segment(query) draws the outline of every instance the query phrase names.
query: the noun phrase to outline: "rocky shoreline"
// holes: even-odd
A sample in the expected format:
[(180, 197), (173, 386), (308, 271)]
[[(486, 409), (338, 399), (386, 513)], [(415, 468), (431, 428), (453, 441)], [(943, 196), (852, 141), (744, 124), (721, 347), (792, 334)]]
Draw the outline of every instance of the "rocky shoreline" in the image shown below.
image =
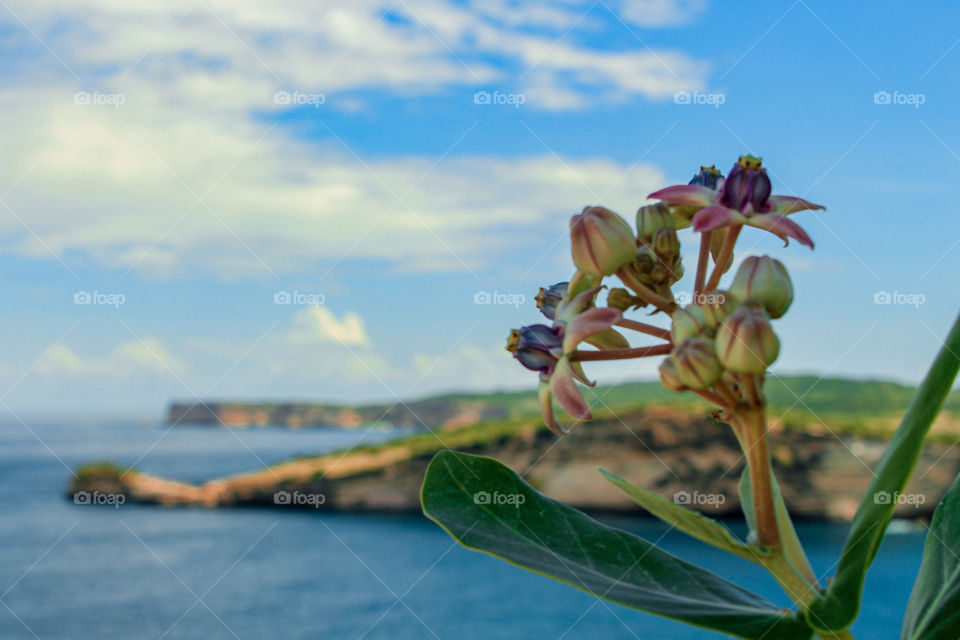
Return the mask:
[[(513, 468), (538, 490), (548, 496), (584, 510), (630, 513), (643, 511), (604, 479), (597, 469), (602, 468), (715, 517), (739, 514), (738, 482), (745, 463), (729, 428), (705, 416), (703, 410), (653, 406), (599, 416), (595, 421), (577, 426), (569, 435), (558, 439), (533, 418), (513, 419), (418, 435), (382, 444), (292, 460), (257, 471), (219, 478), (197, 485), (157, 477), (105, 463), (82, 467), (67, 492), (72, 496), (81, 491), (123, 496), (127, 503), (216, 507), (249, 505), (353, 511), (419, 512), (419, 488), (428, 462), (439, 449), (448, 448), (493, 457)], [(796, 518), (850, 521), (884, 448), (884, 439), (787, 429), (773, 434), (773, 458), (784, 498)], [(937, 441), (927, 446), (904, 495), (876, 497), (897, 502), (897, 518), (927, 518), (960, 469), (960, 448)]]

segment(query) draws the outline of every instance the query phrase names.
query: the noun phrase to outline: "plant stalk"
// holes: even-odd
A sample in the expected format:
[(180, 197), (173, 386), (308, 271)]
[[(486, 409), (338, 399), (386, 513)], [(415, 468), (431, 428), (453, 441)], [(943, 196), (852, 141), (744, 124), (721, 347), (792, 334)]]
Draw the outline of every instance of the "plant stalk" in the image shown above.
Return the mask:
[(706, 231), (701, 233), (701, 241), (694, 287), (694, 298), (695, 302), (699, 295), (703, 290), (706, 278), (706, 274), (710, 253), (710, 246), (712, 231)]
[(669, 354), (673, 348), (671, 344), (660, 344), (646, 347), (618, 349), (612, 349), (593, 351), (578, 350), (573, 352), (570, 356), (571, 361), (599, 361), (629, 359)]
[(614, 324), (620, 327), (630, 329), (649, 335), (661, 338), (668, 341), (670, 340), (670, 331), (666, 329), (649, 324), (629, 319), (624, 318)]
[(746, 453), (753, 497), (753, 504), (756, 521), (758, 540), (761, 546), (773, 552), (780, 549), (781, 543), (776, 514), (776, 509), (773, 496), (771, 461), (767, 432), (765, 406), (747, 408), (736, 414), (742, 424), (747, 448)]
[(726, 237), (719, 253), (714, 263), (714, 268), (709, 280), (705, 286), (703, 292), (708, 292), (713, 290), (717, 287), (724, 272), (723, 267), (733, 254), (733, 250), (741, 230), (742, 226), (738, 226), (729, 227)]

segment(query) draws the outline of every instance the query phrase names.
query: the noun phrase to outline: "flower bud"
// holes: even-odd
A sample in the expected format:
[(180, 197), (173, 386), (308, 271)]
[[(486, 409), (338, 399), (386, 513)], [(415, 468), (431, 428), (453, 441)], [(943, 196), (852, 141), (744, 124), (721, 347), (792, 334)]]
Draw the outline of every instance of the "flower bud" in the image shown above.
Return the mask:
[(769, 365), (775, 361), (779, 354), (779, 340), (773, 331), (765, 311), (757, 305), (745, 305), (726, 318), (718, 330), (716, 338), (716, 350), (719, 358), (725, 368), (738, 373), (763, 374)]
[(698, 305), (687, 305), (687, 306), (674, 312), (672, 317), (671, 336), (671, 340), (674, 345), (679, 345), (689, 338), (697, 337), (701, 332), (707, 328), (706, 319), (702, 308)]
[(680, 380), (677, 375), (676, 362), (670, 357), (663, 360), (659, 367), (659, 372), (663, 386), (669, 391), (679, 392), (688, 389)]
[(653, 237), (656, 232), (662, 229), (673, 229), (673, 225), (672, 218), (669, 207), (661, 202), (655, 204), (643, 206), (638, 209), (636, 216), (636, 224), (639, 237), (648, 240)]
[(558, 354), (562, 352), (562, 338), (558, 329), (541, 324), (536, 324), (512, 330), (508, 338), (506, 349), (527, 369), (540, 372), (549, 375), (553, 370), (559, 357)]
[(650, 244), (658, 257), (672, 261), (673, 258), (679, 254), (681, 246), (676, 231), (671, 228), (660, 228), (652, 236)]
[(675, 363), (677, 379), (684, 385), (693, 389), (705, 389), (710, 387), (718, 380), (723, 372), (723, 368), (717, 357), (713, 342), (705, 338), (691, 338), (684, 341), (674, 352), (672, 357)]
[(555, 320), (556, 310), (557, 306), (567, 294), (569, 282), (562, 282), (552, 285), (547, 288), (541, 288), (535, 299), (538, 308), (544, 316), (551, 320)]
[(703, 314), (706, 326), (712, 329), (718, 328), (725, 318), (735, 311), (739, 306), (739, 300), (728, 291), (722, 290), (716, 290), (705, 294), (700, 294), (698, 302)]
[(572, 218), (570, 224), (572, 252), (573, 260), (579, 270), (587, 274), (597, 276), (610, 276), (624, 264), (632, 260), (636, 252), (636, 239), (628, 224), (617, 214), (603, 207), (594, 206), (585, 208), (582, 213)]
[(744, 300), (752, 299), (760, 302), (771, 318), (777, 319), (783, 316), (789, 308), (793, 300), (793, 287), (789, 274), (781, 261), (767, 256), (750, 256), (743, 261), (738, 270), (730, 291)]
[(636, 308), (640, 306), (642, 301), (624, 288), (611, 288), (607, 297), (607, 306), (613, 307), (625, 312), (631, 308)]

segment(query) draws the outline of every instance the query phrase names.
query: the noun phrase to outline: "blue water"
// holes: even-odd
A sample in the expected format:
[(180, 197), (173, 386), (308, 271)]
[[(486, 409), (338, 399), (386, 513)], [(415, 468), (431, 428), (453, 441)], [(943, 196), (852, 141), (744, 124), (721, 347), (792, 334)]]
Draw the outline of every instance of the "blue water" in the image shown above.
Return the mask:
[[(194, 480), (256, 468), (297, 454), (339, 448), (357, 441), (359, 433), (270, 429), (237, 432), (201, 427), (132, 426), (128, 424), (0, 424), (0, 639), (150, 638), (355, 638), (385, 639), (596, 638), (691, 639), (723, 637), (614, 605), (456, 545), (438, 527), (418, 516), (358, 515), (258, 508), (206, 510), (74, 505), (62, 497), (73, 464), (107, 458), (137, 465), (143, 470)], [(854, 630), (861, 639), (898, 639), (901, 619), (922, 552), (923, 530), (908, 528), (888, 537), (868, 578), (864, 609)], [(721, 554), (645, 518), (617, 518), (610, 521), (787, 606), (776, 585), (753, 565)], [(798, 527), (816, 570), (828, 573), (847, 533), (844, 526), (817, 524)], [(369, 433), (366, 440), (390, 437), (397, 433)]]

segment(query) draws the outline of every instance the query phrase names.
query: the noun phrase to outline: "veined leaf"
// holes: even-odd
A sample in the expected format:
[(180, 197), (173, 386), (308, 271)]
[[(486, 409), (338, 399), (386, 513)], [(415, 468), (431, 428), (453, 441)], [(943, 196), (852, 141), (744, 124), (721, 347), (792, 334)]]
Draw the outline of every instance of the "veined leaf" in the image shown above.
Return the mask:
[(635, 485), (618, 476), (601, 469), (601, 473), (612, 483), (654, 516), (695, 538), (701, 541), (754, 562), (762, 553), (759, 549), (739, 541), (724, 525), (697, 512), (686, 508), (651, 491)]
[(936, 509), (926, 540), (922, 562), (906, 612), (901, 640), (956, 640), (960, 629), (960, 477), (959, 475)]
[(448, 451), (439, 452), (429, 464), (422, 491), (423, 512), (447, 531), (463, 546), (490, 554), (521, 567), (565, 583), (609, 601), (743, 638), (809, 639), (813, 631), (796, 616), (706, 570), (674, 557), (644, 539), (598, 522), (572, 508), (540, 495), (507, 467), (492, 459)]

